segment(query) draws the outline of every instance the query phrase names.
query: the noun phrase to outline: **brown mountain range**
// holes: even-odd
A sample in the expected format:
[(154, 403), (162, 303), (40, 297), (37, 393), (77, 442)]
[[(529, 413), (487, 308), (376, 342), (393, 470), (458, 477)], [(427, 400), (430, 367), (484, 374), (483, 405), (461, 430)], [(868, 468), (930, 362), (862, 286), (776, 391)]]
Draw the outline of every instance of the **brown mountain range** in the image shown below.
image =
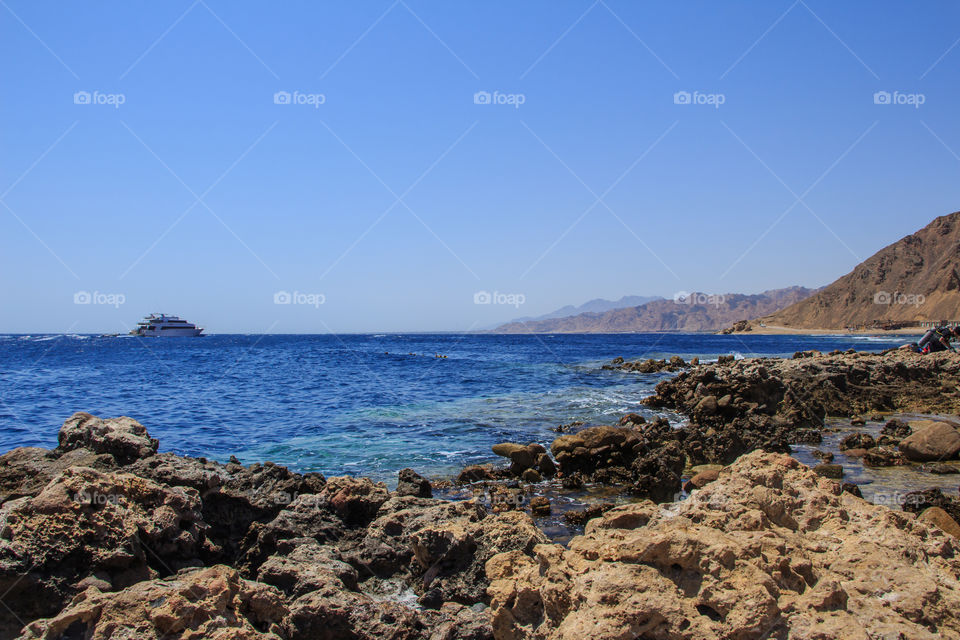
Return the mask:
[(922, 322), (947, 322), (960, 321), (960, 211), (934, 219), (924, 228), (884, 248), (857, 266), (854, 270), (805, 300), (754, 321), (753, 326), (763, 323), (768, 327), (782, 327), (790, 329), (828, 329), (912, 326)]
[(623, 308), (600, 313), (585, 313), (568, 317), (526, 322), (512, 322), (499, 327), (493, 332), (500, 333), (597, 333), (674, 331), (697, 332), (716, 331), (727, 327), (736, 322), (743, 321), (781, 309), (813, 294), (815, 290), (799, 287), (789, 287), (753, 295), (737, 294), (710, 295), (699, 293), (692, 293), (676, 300), (657, 300), (639, 306)]

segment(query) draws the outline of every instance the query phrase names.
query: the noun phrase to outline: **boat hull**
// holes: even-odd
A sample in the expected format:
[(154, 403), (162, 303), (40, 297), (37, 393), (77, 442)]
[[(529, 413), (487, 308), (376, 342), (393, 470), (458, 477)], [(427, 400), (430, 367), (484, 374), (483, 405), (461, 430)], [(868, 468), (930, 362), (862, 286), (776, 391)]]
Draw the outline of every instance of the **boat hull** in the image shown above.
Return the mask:
[(203, 329), (199, 328), (187, 329), (174, 328), (155, 331), (145, 331), (134, 334), (141, 337), (158, 337), (162, 338), (169, 337), (202, 337), (202, 333)]

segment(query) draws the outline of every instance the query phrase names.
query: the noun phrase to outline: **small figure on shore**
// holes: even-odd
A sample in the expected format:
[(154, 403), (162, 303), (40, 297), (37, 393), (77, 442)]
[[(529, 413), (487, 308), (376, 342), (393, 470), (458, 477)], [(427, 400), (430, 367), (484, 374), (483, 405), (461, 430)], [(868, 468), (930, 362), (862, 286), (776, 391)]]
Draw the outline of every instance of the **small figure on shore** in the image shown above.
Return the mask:
[(930, 353), (949, 350), (955, 351), (954, 347), (949, 343), (952, 336), (960, 336), (960, 327), (956, 327), (952, 329), (947, 327), (938, 327), (928, 331), (921, 339), (918, 344), (921, 353)]
[(950, 342), (952, 337), (960, 337), (960, 326), (952, 328), (948, 327), (939, 327), (933, 328), (927, 331), (918, 342), (905, 345), (899, 348), (925, 354), (946, 351), (956, 351)]

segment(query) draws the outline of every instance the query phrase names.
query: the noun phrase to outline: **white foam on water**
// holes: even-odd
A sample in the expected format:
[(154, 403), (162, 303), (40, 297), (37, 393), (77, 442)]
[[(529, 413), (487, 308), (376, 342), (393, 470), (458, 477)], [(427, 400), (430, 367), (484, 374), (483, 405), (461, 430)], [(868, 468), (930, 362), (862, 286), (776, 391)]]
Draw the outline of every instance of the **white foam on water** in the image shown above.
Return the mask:
[(388, 602), (393, 602), (414, 609), (421, 609), (416, 593), (405, 583), (401, 580), (397, 579), (385, 579), (383, 580), (370, 580), (365, 583), (361, 591), (375, 601)]
[(836, 337), (849, 339), (866, 342), (876, 342), (880, 343), (887, 342), (897, 342), (901, 340), (907, 342), (909, 337), (908, 333), (901, 336), (892, 336), (888, 337), (880, 336), (866, 336), (862, 335), (858, 336), (827, 336), (830, 337)]
[(0, 336), (0, 339), (7, 339), (32, 342), (44, 342), (62, 339), (85, 340), (89, 339), (93, 336), (88, 335), (72, 334), (54, 334), (50, 335), (39, 335), (35, 336), (31, 335), (17, 336)]
[(475, 451), (464, 449), (466, 450), (447, 451), (441, 450), (435, 451), (436, 454), (445, 457), (453, 457), (471, 454)]

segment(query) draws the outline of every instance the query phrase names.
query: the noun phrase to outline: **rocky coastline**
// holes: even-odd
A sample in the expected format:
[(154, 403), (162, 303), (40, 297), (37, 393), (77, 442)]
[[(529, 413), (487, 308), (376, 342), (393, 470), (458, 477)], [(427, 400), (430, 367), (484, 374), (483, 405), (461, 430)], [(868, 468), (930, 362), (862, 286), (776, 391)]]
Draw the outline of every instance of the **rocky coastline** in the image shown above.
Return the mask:
[[(129, 418), (103, 419), (79, 412), (62, 424), (56, 449), (19, 448), (0, 458), (0, 639), (221, 638), (301, 640), (309, 638), (664, 638), (960, 638), (960, 506), (956, 489), (915, 491), (893, 506), (870, 504), (856, 486), (831, 478), (830, 459), (812, 470), (789, 455), (796, 446), (817, 447), (837, 416), (852, 425), (901, 413), (935, 414), (939, 419), (907, 422), (889, 419), (878, 436), (841, 433), (844, 453), (879, 466), (940, 465), (949, 470), (960, 452), (960, 429), (948, 417), (960, 413), (960, 355), (800, 352), (790, 359), (723, 359), (714, 363), (687, 363), (677, 359), (633, 363), (618, 359), (608, 366), (635, 373), (671, 372), (643, 404), (689, 417), (683, 426), (636, 414), (625, 415), (617, 424), (571, 428), (550, 443), (501, 443), (493, 448), (507, 465), (466, 467), (453, 482), (433, 482), (404, 469), (394, 491), (369, 479), (300, 474), (268, 462), (246, 466), (163, 453), (144, 426)], [(549, 485), (573, 490), (593, 483), (615, 487), (627, 498), (567, 515), (584, 531), (564, 545), (551, 542), (535, 519), (551, 510), (549, 497), (528, 498), (528, 487)], [(452, 492), (465, 500), (434, 497)]]

